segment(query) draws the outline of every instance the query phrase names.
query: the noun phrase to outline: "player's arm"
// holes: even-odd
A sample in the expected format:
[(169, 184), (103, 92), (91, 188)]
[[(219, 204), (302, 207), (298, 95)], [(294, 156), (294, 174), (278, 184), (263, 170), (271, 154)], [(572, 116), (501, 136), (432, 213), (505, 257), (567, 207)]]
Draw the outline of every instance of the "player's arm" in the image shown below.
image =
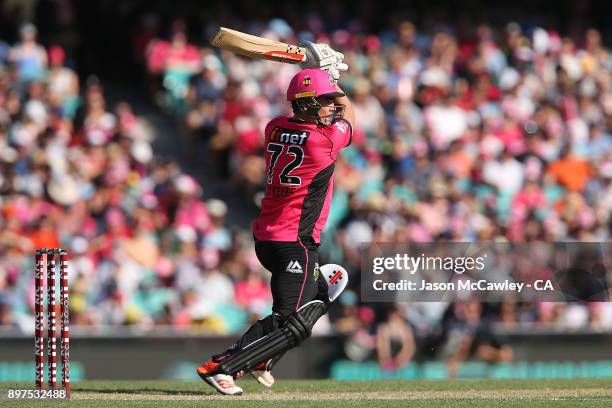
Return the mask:
[[(345, 106), (343, 118), (351, 125), (351, 130), (355, 129), (355, 117), (352, 105), (350, 100), (347, 95), (335, 98), (334, 102), (337, 104), (341, 104)], [(336, 87), (338, 91), (344, 93), (344, 92), (336, 83)]]

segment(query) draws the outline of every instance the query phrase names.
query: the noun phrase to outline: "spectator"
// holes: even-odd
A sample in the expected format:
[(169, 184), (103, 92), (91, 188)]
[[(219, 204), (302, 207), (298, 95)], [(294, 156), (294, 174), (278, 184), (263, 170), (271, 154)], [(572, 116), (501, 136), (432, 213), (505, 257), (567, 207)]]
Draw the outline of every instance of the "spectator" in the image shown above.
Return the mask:
[(499, 337), (493, 334), (489, 323), (482, 316), (482, 304), (477, 301), (469, 301), (454, 304), (449, 310), (446, 327), (447, 339), (445, 346), (447, 357), (449, 377), (453, 378), (458, 375), (461, 363), (470, 356), (492, 363), (499, 362), (510, 362), (513, 358), (513, 350)]
[(64, 66), (65, 58), (65, 52), (60, 46), (51, 46), (48, 51), (50, 66), (48, 79), (49, 87), (49, 96), (51, 105), (62, 109), (62, 116), (70, 118), (74, 118), (79, 102), (79, 84), (77, 75), (71, 68)]
[(47, 54), (43, 46), (37, 43), (37, 29), (33, 24), (27, 23), (22, 26), (20, 30), (20, 42), (11, 48), (9, 53), (8, 60), (16, 65), (18, 72), (19, 81), (23, 84), (33, 80), (40, 80), (44, 78), (48, 64)]
[(184, 100), (187, 94), (188, 86), (191, 75), (198, 71), (200, 67), (200, 55), (198, 49), (187, 42), (187, 35), (180, 23), (176, 23), (176, 26), (172, 34), (170, 43), (165, 53), (164, 60), (163, 85), (167, 92), (168, 104), (172, 111), (179, 113), (184, 113)]
[(575, 191), (582, 192), (591, 176), (591, 172), (590, 167), (587, 161), (576, 156), (572, 155), (570, 147), (566, 146), (561, 152), (560, 157), (557, 161), (551, 163), (547, 171), (554, 176), (559, 183), (570, 191)]
[(409, 325), (403, 319), (399, 310), (396, 305), (391, 305), (383, 310), (383, 316), (377, 328), (376, 338), (378, 361), (381, 369), (387, 371), (394, 371), (400, 369), (410, 362), (415, 352), (416, 348), (413, 332)]

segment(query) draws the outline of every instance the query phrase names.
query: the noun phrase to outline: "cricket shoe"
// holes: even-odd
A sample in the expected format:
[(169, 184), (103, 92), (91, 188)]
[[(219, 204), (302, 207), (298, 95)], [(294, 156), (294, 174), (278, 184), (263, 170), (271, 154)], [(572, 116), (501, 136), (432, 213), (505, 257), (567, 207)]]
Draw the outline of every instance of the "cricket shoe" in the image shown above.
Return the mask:
[(208, 360), (196, 369), (199, 376), (206, 382), (214, 388), (220, 393), (226, 395), (242, 395), (243, 390), (234, 383), (234, 378), (230, 375), (223, 374), (219, 370), (219, 363), (213, 362), (212, 360)]
[(270, 370), (268, 370), (268, 363), (271, 361), (269, 360), (259, 364), (250, 374), (262, 385), (269, 388), (273, 386), (275, 380)]

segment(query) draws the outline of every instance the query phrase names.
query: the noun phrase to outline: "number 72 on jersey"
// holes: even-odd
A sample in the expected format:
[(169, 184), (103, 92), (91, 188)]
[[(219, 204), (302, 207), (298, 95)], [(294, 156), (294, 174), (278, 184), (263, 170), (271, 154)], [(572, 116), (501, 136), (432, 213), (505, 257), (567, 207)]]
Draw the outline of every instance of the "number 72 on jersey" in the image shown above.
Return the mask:
[(275, 143), (269, 143), (266, 150), (272, 154), (269, 162), (269, 166), (267, 176), (267, 184), (274, 184), (274, 179), (276, 166), (281, 155), (293, 155), (293, 160), (289, 161), (282, 169), (278, 175), (280, 184), (285, 185), (301, 185), (301, 178), (290, 173), (302, 164), (304, 156), (303, 150), (301, 146), (293, 145), (286, 146), (286, 145)]

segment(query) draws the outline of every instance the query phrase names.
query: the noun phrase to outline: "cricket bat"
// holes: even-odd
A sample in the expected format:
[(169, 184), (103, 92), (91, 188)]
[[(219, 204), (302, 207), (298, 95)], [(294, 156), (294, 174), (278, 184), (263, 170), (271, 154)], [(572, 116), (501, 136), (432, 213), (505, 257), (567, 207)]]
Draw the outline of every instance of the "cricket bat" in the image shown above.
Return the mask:
[(285, 63), (298, 64), (306, 61), (305, 48), (248, 34), (238, 31), (229, 29), (224, 27), (221, 27), (211, 41), (212, 45), (219, 48), (228, 50), (244, 56), (259, 59), (264, 59), (277, 61)]

